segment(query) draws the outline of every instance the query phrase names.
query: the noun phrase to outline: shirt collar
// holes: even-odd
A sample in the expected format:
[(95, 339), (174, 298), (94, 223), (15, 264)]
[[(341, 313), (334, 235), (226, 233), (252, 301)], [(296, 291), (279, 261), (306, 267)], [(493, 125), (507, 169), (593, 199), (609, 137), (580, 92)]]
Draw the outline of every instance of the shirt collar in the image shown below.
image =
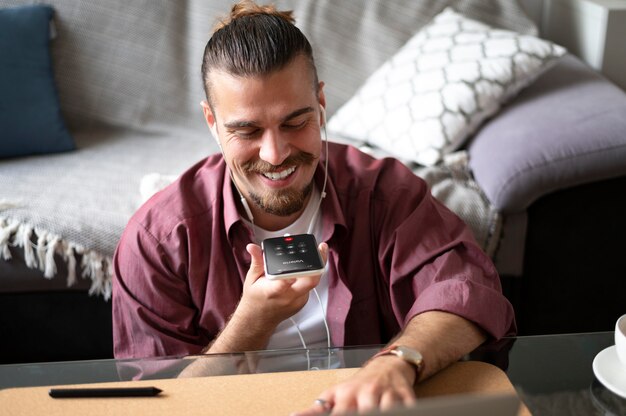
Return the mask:
[(231, 239), (231, 229), (239, 222), (241, 227), (247, 228), (241, 219), (237, 206), (237, 201), (241, 198), (234, 189), (231, 178), (229, 169), (223, 158), (221, 162), (223, 164), (222, 169), (223, 174), (222, 193), (222, 201), (224, 226), (227, 232), (226, 235)]

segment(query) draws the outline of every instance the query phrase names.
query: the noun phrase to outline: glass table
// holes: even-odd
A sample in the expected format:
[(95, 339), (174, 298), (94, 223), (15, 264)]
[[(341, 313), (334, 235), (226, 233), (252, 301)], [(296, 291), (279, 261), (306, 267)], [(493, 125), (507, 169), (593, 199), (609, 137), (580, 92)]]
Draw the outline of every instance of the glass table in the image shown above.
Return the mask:
[[(613, 332), (597, 333), (531, 336), (504, 339), (494, 345), (482, 346), (464, 359), (491, 363), (504, 370), (529, 410), (535, 415), (626, 415), (626, 400), (609, 391), (595, 378), (592, 368), (593, 359), (600, 351), (614, 344)], [(0, 365), (0, 388), (137, 380), (222, 375), (243, 374), (359, 367), (379, 350), (381, 345), (327, 349), (258, 351), (246, 353), (180, 357), (165, 357), (135, 360), (108, 360)]]

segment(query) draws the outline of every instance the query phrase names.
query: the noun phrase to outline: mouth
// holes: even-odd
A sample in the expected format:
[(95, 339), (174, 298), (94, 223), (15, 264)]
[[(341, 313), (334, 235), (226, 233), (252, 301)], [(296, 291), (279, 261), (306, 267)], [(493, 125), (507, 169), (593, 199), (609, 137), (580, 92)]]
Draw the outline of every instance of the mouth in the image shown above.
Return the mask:
[(272, 181), (280, 181), (284, 180), (294, 173), (297, 167), (293, 166), (291, 167), (279, 172), (266, 172), (262, 173), (263, 176), (268, 179)]

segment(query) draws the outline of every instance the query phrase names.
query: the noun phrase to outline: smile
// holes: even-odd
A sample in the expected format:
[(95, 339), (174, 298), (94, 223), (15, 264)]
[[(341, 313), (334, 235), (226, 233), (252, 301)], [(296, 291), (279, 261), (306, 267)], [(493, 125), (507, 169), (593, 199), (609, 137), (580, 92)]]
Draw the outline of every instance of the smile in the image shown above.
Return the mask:
[(296, 167), (294, 166), (280, 172), (266, 172), (262, 175), (269, 179), (275, 181), (282, 180), (286, 178), (292, 174), (296, 169)]

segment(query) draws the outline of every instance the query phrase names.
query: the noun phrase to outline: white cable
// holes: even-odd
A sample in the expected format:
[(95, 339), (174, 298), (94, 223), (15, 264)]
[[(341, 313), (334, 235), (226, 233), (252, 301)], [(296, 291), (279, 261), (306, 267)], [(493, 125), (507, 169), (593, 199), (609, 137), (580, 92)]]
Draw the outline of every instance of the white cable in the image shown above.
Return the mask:
[(315, 367), (311, 367), (310, 355), (310, 351), (309, 349), (305, 349), (307, 360), (307, 371), (314, 370), (319, 370), (319, 368)]
[(319, 305), (322, 312), (323, 321), (325, 326), (327, 337), (327, 344), (328, 354), (327, 365), (327, 369), (330, 369), (331, 359), (331, 349), (330, 334), (328, 325), (326, 317), (326, 312), (320, 297), (315, 287), (313, 290), (318, 300)]
[(316, 289), (317, 288), (313, 288), (313, 291), (318, 300), (319, 305), (322, 312), (323, 320), (325, 326), (327, 338), (327, 346), (330, 350), (331, 346), (330, 341), (330, 336), (329, 329), (326, 318), (326, 312), (320, 297)]
[[(326, 125), (325, 121), (322, 127), (324, 135), (325, 147), (325, 155), (326, 157), (324, 167), (325, 176), (321, 193), (321, 197), (317, 207), (311, 219), (307, 232), (308, 234), (312, 234), (313, 227), (324, 198), (325, 198), (326, 194), (325, 192), (328, 178), (328, 164), (329, 158), (327, 133), (326, 129)], [(327, 321), (326, 312), (322, 301), (315, 287), (313, 291), (318, 301), (321, 311), (327, 337), (327, 345), (329, 357), (328, 358), (328, 367), (330, 367), (330, 352), (331, 344), (330, 333)]]
[(301, 332), (299, 326), (295, 320), (294, 321), (293, 317), (291, 317), (289, 318), (295, 327), (297, 331), (299, 337), (304, 349), (308, 349)]
[(308, 234), (312, 234), (312, 230), (318, 213), (320, 209), (323, 200), (326, 196), (326, 191), (325, 193), (327, 183), (328, 175), (328, 162), (329, 158), (327, 133), (325, 123), (324, 124), (323, 129), (325, 145), (326, 161), (325, 159), (324, 168), (325, 176), (322, 189), (321, 194), (320, 200), (316, 209), (311, 219), (307, 232)]
[[(300, 330), (299, 326), (295, 320), (291, 317), (288, 319), (290, 319), (292, 323), (295, 327), (306, 354), (307, 362), (307, 371), (308, 371), (314, 368), (311, 367), (310, 352), (306, 344), (302, 334)], [(315, 368), (313, 369), (318, 369), (319, 368)]]
[[(320, 200), (311, 218), (311, 221), (307, 230), (307, 234), (312, 234), (313, 228), (323, 201), (326, 195), (326, 189), (328, 177), (328, 162), (329, 160), (328, 143), (326, 127), (325, 121), (322, 127), (324, 136), (325, 148), (325, 155), (326, 157), (324, 165), (324, 171), (325, 175), (322, 190), (320, 196)], [(330, 368), (330, 348), (331, 348), (329, 327), (328, 326), (325, 309), (316, 288), (312, 289), (318, 301), (321, 311), (327, 337), (327, 345), (329, 353), (328, 365)], [(292, 320), (296, 326), (299, 336), (301, 336), (299, 329), (295, 321)], [(302, 339), (302, 342), (307, 350), (306, 345)]]

